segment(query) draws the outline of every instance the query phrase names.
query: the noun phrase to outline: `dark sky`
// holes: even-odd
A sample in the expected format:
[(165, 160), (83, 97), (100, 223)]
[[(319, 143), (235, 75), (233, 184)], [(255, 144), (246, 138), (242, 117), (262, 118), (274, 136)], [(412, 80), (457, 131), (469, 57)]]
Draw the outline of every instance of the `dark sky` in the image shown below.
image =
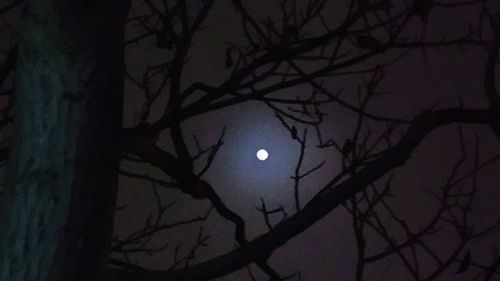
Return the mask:
[[(182, 124), (191, 148), (195, 147), (191, 137), (195, 133), (203, 146), (213, 144), (226, 126), (224, 144), (204, 179), (211, 183), (229, 207), (246, 219), (248, 239), (267, 231), (262, 217), (256, 209), (263, 198), (270, 208), (283, 205), (290, 216), (293, 212), (293, 175), (299, 154), (299, 144), (291, 139), (289, 133), (274, 116), (273, 111), (263, 103), (254, 101), (192, 118)], [(371, 113), (397, 118), (409, 118), (437, 104), (437, 108), (457, 105), (460, 98), (467, 107), (485, 106), (482, 79), (487, 52), (480, 47), (464, 47), (463, 51), (453, 48), (428, 49), (426, 63), (420, 51), (411, 52), (385, 70), (386, 76), (380, 88), (389, 93), (374, 101), (369, 108)], [(351, 219), (348, 213), (341, 207), (275, 252), (270, 261), (271, 265), (285, 275), (301, 270), (303, 280), (352, 280), (355, 257)], [(396, 196), (391, 202), (397, 211), (414, 226), (426, 220), (436, 206), (431, 196), (422, 189), (435, 189), (446, 180), (452, 167), (460, 157), (456, 126), (449, 126), (433, 133), (415, 152), (412, 159), (402, 168), (396, 170), (393, 186)], [(240, 42), (242, 33), (235, 12), (229, 1), (219, 1), (215, 5), (200, 34), (196, 36), (189, 56), (184, 82), (200, 81), (215, 85), (227, 78), (228, 72), (224, 68), (224, 51), (229, 42)], [(161, 269), (170, 264), (174, 247), (178, 242), (184, 242), (183, 252), (195, 241), (199, 225), (210, 238), (207, 246), (199, 250), (195, 263), (234, 249), (232, 225), (214, 213), (204, 223), (166, 231), (154, 239), (154, 243), (163, 244), (165, 240), (170, 243), (165, 253), (150, 257), (140, 255), (136, 257), (142, 266)], [(129, 206), (117, 213), (116, 224), (117, 233), (126, 233), (141, 227), (147, 214), (155, 211), (153, 195), (146, 182), (123, 177), (119, 203)], [(304, 203), (341, 169), (340, 154), (332, 148), (318, 150), (313, 128), (309, 128), (308, 145), (306, 150), (304, 171), (326, 160), (324, 167), (301, 183), (301, 197)], [(478, 5), (454, 9), (445, 14), (443, 8), (435, 8), (430, 15), (426, 39), (454, 38), (466, 32), (467, 21), (475, 19), (480, 11)], [(498, 206), (500, 195), (498, 170), (500, 166), (496, 164), (482, 172), (473, 217), (480, 224), (490, 222), (499, 215)], [(327, 115), (321, 127), (325, 138), (344, 139), (352, 134), (357, 116), (333, 103), (322, 108)], [(191, 200), (187, 195), (171, 190), (160, 190), (165, 202), (178, 200), (166, 217), (171, 221), (196, 216), (205, 212), (209, 206), (208, 202)], [(168, 52), (156, 51), (147, 43), (127, 47), (130, 73), (139, 74), (143, 66), (169, 56)], [(499, 140), (484, 126), (464, 126), (467, 148), (471, 152), (475, 133), (480, 136), (481, 159), (486, 159), (498, 152)], [(390, 258), (368, 270), (366, 280), (408, 280), (397, 258)], [(334, 92), (342, 87), (346, 99), (352, 102), (361, 79), (357, 78), (335, 77), (323, 79), (324, 84)], [(500, 238), (496, 232), (471, 248), (478, 261), (487, 258), (493, 241)], [(277, 12), (271, 1), (255, 1), (248, 5), (253, 13), (274, 16)], [(133, 96), (135, 89), (128, 85), (126, 112), (136, 109), (140, 99)], [(430, 241), (439, 253), (449, 246), (446, 232)], [(415, 38), (422, 25), (418, 18), (413, 18), (407, 33), (408, 38)], [(290, 96), (303, 96), (310, 91), (310, 87), (298, 87), (281, 93)], [(250, 280), (245, 270), (217, 280)], [(337, 9), (330, 7), (324, 12), (327, 20), (333, 22), (344, 7)], [(260, 148), (268, 149), (270, 156), (267, 161), (257, 161), (254, 153)], [(139, 171), (162, 176), (156, 169), (124, 163), (124, 168), (137, 167)], [(158, 143), (162, 148), (173, 151), (166, 131)], [(377, 240), (371, 240), (370, 249), (380, 249), (383, 244)], [(165, 104), (163, 100), (156, 104), (152, 112), (159, 112)], [(384, 125), (372, 123), (373, 130), (380, 130)], [(317, 24), (311, 28), (311, 34), (320, 30)], [(130, 125), (132, 120), (125, 117), (125, 124)], [(395, 142), (402, 130), (393, 136)], [(301, 129), (305, 126), (289, 122)], [(260, 280), (267, 280), (257, 272)]]
[[(194, 151), (195, 143), (192, 136), (196, 135), (203, 147), (214, 144), (225, 128), (224, 142), (211, 167), (203, 178), (211, 184), (230, 208), (246, 220), (247, 237), (251, 239), (267, 231), (263, 218), (257, 209), (263, 199), (269, 208), (284, 207), (289, 216), (295, 213), (293, 198), (293, 176), (299, 155), (300, 145), (293, 140), (269, 107), (262, 102), (252, 101), (193, 117), (181, 123), (190, 149)], [(409, 119), (426, 109), (456, 106), (461, 102), (468, 108), (483, 107), (487, 105), (483, 89), (483, 78), (487, 51), (481, 46), (428, 48), (425, 53), (426, 61), (422, 51), (410, 52), (385, 69), (385, 78), (378, 89), (388, 93), (372, 101), (367, 110), (374, 114), (387, 117)], [(274, 252), (269, 263), (284, 276), (300, 270), (303, 281), (354, 280), (355, 251), (351, 217), (342, 206)], [(426, 190), (437, 190), (448, 178), (454, 165), (461, 156), (456, 124), (435, 130), (418, 148), (404, 167), (394, 170), (393, 191), (396, 196), (389, 200), (395, 211), (416, 229), (432, 215), (438, 205)], [(211, 12), (193, 42), (185, 69), (183, 87), (195, 81), (217, 86), (230, 75), (224, 65), (224, 51), (230, 43), (241, 43), (243, 39), (239, 18), (229, 1), (216, 1)], [(195, 264), (235, 249), (234, 226), (213, 211), (206, 221), (161, 232), (151, 242), (151, 246), (169, 244), (164, 252), (150, 256), (142, 254), (131, 255), (133, 261), (147, 268), (165, 269), (171, 265), (174, 249), (181, 242), (180, 254), (185, 255), (196, 240), (200, 226), (210, 237), (206, 246), (197, 250)], [(116, 233), (122, 237), (142, 227), (148, 215), (157, 213), (154, 194), (148, 182), (123, 176), (120, 180), (119, 206), (125, 206), (116, 214)], [(317, 148), (318, 140), (312, 128), (287, 119), (288, 124), (309, 131), (302, 172), (324, 161), (322, 168), (301, 182), (300, 194), (303, 205), (342, 169), (340, 154), (332, 147), (324, 149)], [(468, 22), (475, 22), (481, 10), (481, 4), (448, 10), (438, 6), (433, 8), (429, 18), (425, 40), (436, 40), (460, 37), (467, 31)], [(482, 171), (478, 180), (479, 191), (476, 195), (471, 217), (476, 225), (485, 226), (500, 217), (500, 163), (495, 163)], [(321, 107), (327, 115), (320, 126), (324, 139), (332, 138), (341, 143), (353, 133), (357, 115), (333, 103)], [(164, 203), (176, 201), (166, 214), (164, 221), (169, 223), (202, 215), (211, 206), (207, 200), (195, 200), (176, 190), (159, 188)], [(499, 154), (500, 141), (487, 126), (462, 126), (469, 158), (458, 173), (464, 174), (472, 167), (475, 136), (480, 138), (480, 162)], [(169, 51), (154, 49), (154, 39), (126, 46), (128, 71), (139, 78), (145, 66), (171, 58)], [(399, 259), (391, 257), (368, 268), (364, 280), (410, 280)], [(368, 77), (334, 76), (317, 79), (334, 93), (342, 88), (342, 98), (355, 104), (357, 87)], [(500, 232), (496, 231), (469, 246), (475, 262), (488, 263), (493, 245), (499, 246)], [(124, 123), (126, 127), (134, 124), (134, 111), (141, 109), (141, 94), (127, 81)], [(274, 1), (244, 1), (251, 12), (264, 20), (279, 14)], [(450, 229), (444, 229), (441, 233), (427, 240), (431, 248), (443, 255), (457, 238)], [(330, 1), (323, 13), (327, 22), (333, 26), (347, 7), (340, 1)], [(168, 180), (157, 168), (123, 161), (123, 170), (147, 174)], [(306, 85), (279, 92), (274, 96), (305, 97), (311, 92), (311, 87)], [(410, 39), (418, 38), (423, 23), (415, 16), (404, 34)], [(367, 233), (368, 251), (382, 250), (386, 243)], [(14, 41), (15, 36), (5, 36), (5, 23), (1, 23), (0, 47), (5, 51)], [(473, 274), (456, 276), (452, 272), (458, 267), (456, 263), (438, 280), (466, 280)], [(387, 62), (389, 58), (396, 58), (402, 51), (393, 51), (368, 62), (364, 66)], [(153, 107), (149, 121), (155, 121), (168, 100), (162, 97)], [(173, 152), (169, 132), (165, 131), (158, 142), (159, 147)], [(250, 280), (246, 269), (216, 280)], [(305, 36), (314, 36), (324, 31), (319, 22), (314, 22), (305, 32)], [(261, 148), (267, 149), (270, 155), (267, 161), (258, 161), (254, 154)], [(500, 12), (500, 1), (488, 0), (488, 10), (493, 14)], [(376, 134), (386, 127), (383, 123), (367, 121)], [(16, 26), (18, 11), (3, 19)], [(253, 264), (252, 269), (259, 280), (268, 280)], [(393, 1), (394, 10), (412, 1)], [(400, 235), (402, 230), (389, 223), (389, 230)], [(395, 143), (406, 127), (402, 127), (392, 138)], [(131, 26), (127, 31), (130, 38), (139, 32)], [(274, 224), (280, 220), (280, 214), (272, 217)], [(195, 163), (198, 170), (205, 162), (201, 160)], [(438, 3), (454, 3), (459, 1), (443, 0)], [(388, 177), (376, 183), (380, 188)], [(424, 267), (432, 267), (433, 263), (423, 263)], [(489, 39), (492, 32), (485, 27)], [(470, 185), (471, 181), (465, 181), (464, 188)], [(382, 214), (383, 218), (388, 219), (388, 214)]]

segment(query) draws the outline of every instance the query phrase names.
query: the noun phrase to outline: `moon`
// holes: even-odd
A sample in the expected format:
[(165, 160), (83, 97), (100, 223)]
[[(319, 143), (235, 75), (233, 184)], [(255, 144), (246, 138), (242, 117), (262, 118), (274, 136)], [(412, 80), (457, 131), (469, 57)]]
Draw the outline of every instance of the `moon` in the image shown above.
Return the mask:
[(269, 154), (267, 151), (268, 150), (263, 149), (259, 149), (256, 154), (256, 156), (260, 161), (264, 161), (268, 158)]

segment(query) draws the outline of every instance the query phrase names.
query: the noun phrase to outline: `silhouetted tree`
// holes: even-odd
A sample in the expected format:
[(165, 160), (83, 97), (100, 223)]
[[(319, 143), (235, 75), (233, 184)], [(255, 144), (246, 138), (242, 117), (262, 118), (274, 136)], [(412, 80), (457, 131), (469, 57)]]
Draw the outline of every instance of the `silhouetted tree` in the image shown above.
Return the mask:
[[(102, 3), (83, 1), (25, 1), (22, 13), (22, 23), (19, 29), (15, 73), (15, 91), (14, 138), (8, 171), (8, 185), (0, 197), (1, 236), (0, 241), (0, 280), (100, 280), (106, 266), (112, 230), (112, 219), (115, 202), (119, 160), (118, 139), (121, 124), (123, 81), (123, 28), (125, 9), (123, 1), (109, 1)], [(4, 67), (13, 67), (9, 57)]]
[[(427, 0), (392, 2), (388, 0), (304, 1), (283, 0), (273, 2), (274, 11), (250, 10), (251, 1), (230, 1), (240, 25), (239, 38), (219, 49), (221, 80), (208, 83), (187, 75), (186, 67), (198, 34), (203, 34), (205, 21), (220, 3), (213, 0), (185, 1), (179, 0), (109, 1), (64, 1), (27, 0), (13, 2), (0, 9), (6, 20), (3, 35), (15, 34), (13, 42), (4, 41), (7, 51), (0, 69), (1, 94), (6, 105), (2, 110), (3, 146), (0, 153), (4, 162), (11, 150), (6, 175), (8, 181), (0, 196), (0, 280), (210, 280), (247, 267), (250, 279), (257, 280), (249, 265), (254, 264), (272, 280), (301, 279), (300, 271), (284, 277), (268, 262), (275, 250), (339, 207), (350, 213), (356, 253), (354, 280), (366, 280), (366, 267), (391, 257), (397, 258), (412, 280), (436, 280), (452, 269), (457, 275), (471, 272), (471, 280), (490, 280), (499, 276), (500, 258), (495, 253), (490, 263), (476, 262), (470, 251), (472, 242), (494, 231), (499, 223), (483, 226), (473, 221), (470, 214), (479, 186), (477, 182), (479, 170), (498, 161), (499, 155), (484, 160), (479, 157), (479, 139), (472, 146), (467, 142), (463, 127), (473, 124), (483, 125), (500, 138), (500, 104), (495, 82), (500, 36), (500, 19), (491, 6), (494, 1), (479, 0), (446, 2)], [(270, 208), (263, 199), (259, 210), (269, 231), (253, 239), (246, 238), (245, 219), (231, 209), (217, 192), (217, 186), (203, 178), (223, 145), (224, 135), (223, 124), (214, 124), (223, 132), (214, 144), (203, 148), (198, 139), (192, 147), (186, 136), (185, 120), (232, 106), (244, 107), (250, 101), (258, 101), (271, 109), (292, 140), (299, 145), (299, 157), (293, 176), (294, 211), (282, 206)], [(483, 80), (483, 107), (473, 108), (461, 100), (459, 106), (422, 108), (422, 113), (411, 118), (401, 117), (386, 107), (371, 109), (387, 94), (381, 89), (388, 70), (399, 60), (416, 51), (425, 59), (437, 49), (457, 48), (486, 50)], [(413, 225), (390, 204), (394, 202), (393, 173), (407, 161), (430, 133), (452, 123), (460, 124), (457, 136), (460, 157), (446, 182), (431, 192), (438, 206), (428, 220), (418, 226)], [(176, 247), (172, 265), (162, 270), (150, 270), (134, 261), (134, 255), (159, 254), (167, 248), (150, 243), (163, 231), (182, 225), (202, 223), (213, 210), (234, 225), (234, 250), (195, 264), (197, 251), (207, 243), (208, 237), (201, 228), (194, 244), (183, 257)], [(119, 174), (149, 182), (155, 195), (157, 212), (145, 219), (144, 227), (130, 234), (118, 233), (111, 237)], [(213, 207), (199, 217), (167, 223), (165, 218), (171, 206), (159, 192), (159, 188), (170, 188), (191, 195), (193, 207), (208, 199)], [(465, 8), (479, 11), (464, 34), (441, 36), (432, 24), (433, 15), (445, 16)], [(314, 146), (338, 155), (341, 163), (339, 171), (325, 171), (324, 161), (309, 167), (304, 164), (306, 148)], [(333, 137), (323, 121), (334, 107), (349, 116), (352, 132), (349, 136)], [(321, 174), (330, 180), (306, 201), (301, 195), (303, 179)], [(437, 250), (428, 244), (443, 228), (447, 235), (456, 234), (451, 250)], [(125, 111), (124, 120), (134, 115), (133, 124), (121, 124), (123, 93), (126, 105), (141, 103), (139, 113)], [(359, 84), (341, 95), (331, 83), (347, 78)], [(154, 53), (154, 61), (135, 62), (132, 47), (144, 54)], [(143, 173), (144, 163), (158, 168), (169, 180)], [(136, 170), (120, 169), (119, 162), (128, 167), (137, 163)], [(20, 13), (21, 25), (15, 25), (16, 13)], [(171, 152), (163, 146), (166, 142), (173, 144)], [(302, 94), (287, 91), (300, 87)]]

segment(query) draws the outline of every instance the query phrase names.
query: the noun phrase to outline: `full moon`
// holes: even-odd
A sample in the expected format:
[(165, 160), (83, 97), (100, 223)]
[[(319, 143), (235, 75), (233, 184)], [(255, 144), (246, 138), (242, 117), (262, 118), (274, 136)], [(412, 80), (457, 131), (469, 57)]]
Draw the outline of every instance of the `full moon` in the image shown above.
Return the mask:
[(261, 149), (257, 151), (256, 156), (260, 161), (263, 161), (267, 159), (269, 155), (267, 151), (268, 150), (262, 149)]

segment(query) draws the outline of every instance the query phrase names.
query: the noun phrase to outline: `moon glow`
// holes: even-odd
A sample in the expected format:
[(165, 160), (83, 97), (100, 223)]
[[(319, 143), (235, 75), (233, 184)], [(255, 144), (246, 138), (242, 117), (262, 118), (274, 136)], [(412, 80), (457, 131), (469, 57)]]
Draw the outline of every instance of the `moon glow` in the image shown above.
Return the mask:
[(259, 149), (256, 154), (256, 156), (260, 161), (264, 161), (268, 158), (269, 154), (268, 154), (267, 150), (263, 149)]

